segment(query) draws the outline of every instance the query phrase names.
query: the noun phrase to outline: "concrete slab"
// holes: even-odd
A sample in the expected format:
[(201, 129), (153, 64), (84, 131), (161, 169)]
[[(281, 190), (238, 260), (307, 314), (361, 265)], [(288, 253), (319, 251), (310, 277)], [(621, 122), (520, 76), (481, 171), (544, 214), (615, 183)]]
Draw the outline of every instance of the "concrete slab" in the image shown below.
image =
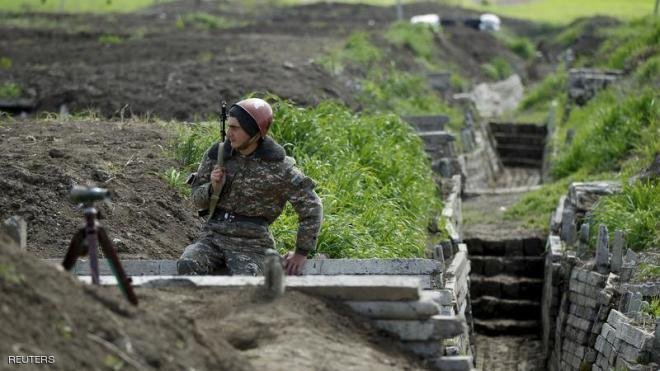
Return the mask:
[(345, 303), (357, 313), (370, 318), (377, 319), (417, 320), (425, 320), (434, 315), (439, 314), (439, 304), (431, 300), (421, 299), (417, 301), (349, 301)]
[[(363, 301), (411, 301), (420, 299), (420, 278), (405, 276), (356, 276), (340, 275), (338, 276), (300, 276), (286, 277), (285, 283), (288, 290), (297, 290), (314, 295), (318, 295), (342, 300)], [(264, 277), (236, 276), (185, 276), (185, 279), (189, 280), (197, 286), (207, 286), (228, 287), (251, 286), (264, 285)], [(184, 276), (153, 276), (132, 276), (134, 286), (140, 286), (150, 281), (158, 280), (161, 287), (167, 284), (167, 280), (171, 280), (173, 284), (179, 285)], [(115, 276), (103, 275), (99, 278), (102, 285), (116, 285)], [(81, 281), (91, 283), (91, 276), (78, 276)]]
[(466, 327), (464, 319), (456, 316), (448, 316), (436, 315), (425, 321), (397, 320), (376, 320), (374, 323), (376, 327), (397, 336), (399, 339), (409, 341), (420, 341), (436, 339), (445, 339), (454, 337), (459, 335), (466, 331)]

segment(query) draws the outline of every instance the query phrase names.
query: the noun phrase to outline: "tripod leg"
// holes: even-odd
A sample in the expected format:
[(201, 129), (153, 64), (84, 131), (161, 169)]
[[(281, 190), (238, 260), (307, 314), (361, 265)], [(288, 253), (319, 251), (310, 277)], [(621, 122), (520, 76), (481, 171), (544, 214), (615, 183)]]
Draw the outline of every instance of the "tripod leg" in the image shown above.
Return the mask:
[(74, 235), (71, 241), (68, 249), (64, 259), (61, 265), (68, 271), (74, 267), (78, 257), (85, 255), (86, 251), (85, 253), (83, 246), (84, 234), (84, 228), (80, 228)]
[(119, 288), (131, 303), (136, 306), (138, 305), (138, 299), (134, 292), (131, 283), (131, 279), (126, 274), (122, 267), (113, 245), (103, 227), (98, 227), (97, 231), (99, 242), (103, 252), (107, 259), (110, 267), (118, 283)]

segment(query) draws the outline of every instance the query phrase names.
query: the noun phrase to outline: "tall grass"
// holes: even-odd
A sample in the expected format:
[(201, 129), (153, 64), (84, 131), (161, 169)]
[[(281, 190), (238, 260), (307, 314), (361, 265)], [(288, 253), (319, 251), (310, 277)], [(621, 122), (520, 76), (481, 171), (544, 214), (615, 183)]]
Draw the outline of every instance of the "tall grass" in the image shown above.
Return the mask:
[[(441, 202), (420, 140), (411, 129), (396, 116), (389, 114), (354, 114), (343, 105), (327, 101), (316, 107), (301, 108), (275, 98), (275, 117), (271, 135), (286, 148), (288, 154), (295, 158), (299, 167), (317, 183), (317, 191), (323, 201), (325, 217), (318, 243), (318, 251), (335, 258), (345, 257), (366, 258), (423, 257), (425, 252), (426, 227), (431, 216), (441, 210)], [(183, 129), (175, 147), (178, 159), (184, 165), (193, 166), (201, 154), (217, 137), (217, 129), (208, 125)], [(291, 250), (295, 245), (297, 216), (289, 206), (272, 227), (279, 251)]]
[(547, 109), (549, 104), (558, 97), (564, 95), (568, 78), (567, 73), (564, 69), (560, 69), (555, 72), (546, 76), (541, 82), (531, 88), (524, 97), (519, 106), (519, 110)]
[(639, 62), (643, 62), (648, 56), (660, 53), (660, 20), (656, 17), (650, 16), (629, 22), (621, 26), (602, 31), (608, 37), (601, 47), (598, 54), (601, 59), (598, 65), (610, 68), (634, 70)]
[(620, 229), (625, 233), (627, 246), (635, 250), (639, 251), (652, 247), (660, 247), (660, 190), (656, 181), (642, 181), (631, 184), (625, 184), (621, 193), (601, 198), (593, 210), (590, 222), (591, 230), (597, 230), (598, 225), (605, 223), (612, 237), (615, 229)]
[(434, 32), (428, 25), (420, 24), (413, 24), (401, 21), (393, 23), (386, 32), (385, 36), (388, 41), (397, 46), (408, 48), (415, 56), (429, 61), (432, 59), (433, 53), (435, 47), (434, 42)]
[(655, 151), (660, 151), (660, 142), (657, 137), (660, 132), (660, 109), (657, 103), (657, 95), (652, 89), (646, 89), (633, 96), (619, 96), (612, 89), (601, 93), (584, 107), (573, 112), (569, 120), (568, 127), (575, 128), (575, 138), (569, 147), (564, 149), (555, 163), (552, 170), (553, 175), (560, 178), (581, 170), (591, 174), (606, 171), (619, 171), (624, 160), (630, 156), (633, 151), (644, 152), (650, 155)]
[(78, 13), (87, 12), (95, 13), (116, 12), (132, 12), (158, 3), (162, 3), (173, 0), (2, 0), (0, 3), (0, 11), (6, 11), (17, 12), (21, 11)]
[(368, 33), (362, 31), (358, 31), (349, 35), (346, 41), (341, 48), (336, 49), (324, 56), (320, 58), (319, 63), (328, 70), (334, 73), (339, 73), (343, 70), (345, 65), (352, 65), (365, 67), (369, 67), (381, 61), (383, 54), (379, 48), (373, 44)]

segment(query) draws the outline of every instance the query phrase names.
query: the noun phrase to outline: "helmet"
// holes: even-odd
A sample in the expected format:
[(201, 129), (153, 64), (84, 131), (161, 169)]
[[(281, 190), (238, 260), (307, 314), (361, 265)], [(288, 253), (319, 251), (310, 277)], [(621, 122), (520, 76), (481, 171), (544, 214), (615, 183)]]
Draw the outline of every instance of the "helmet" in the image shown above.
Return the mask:
[(261, 136), (265, 137), (273, 120), (273, 112), (271, 106), (267, 102), (262, 99), (256, 98), (249, 98), (237, 102), (236, 105), (244, 109), (255, 121), (259, 129)]

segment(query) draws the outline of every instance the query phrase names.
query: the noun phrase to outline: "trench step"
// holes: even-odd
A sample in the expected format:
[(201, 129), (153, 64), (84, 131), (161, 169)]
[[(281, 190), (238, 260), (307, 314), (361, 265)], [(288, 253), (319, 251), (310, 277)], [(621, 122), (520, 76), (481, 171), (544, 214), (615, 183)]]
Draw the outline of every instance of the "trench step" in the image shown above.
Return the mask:
[(512, 157), (501, 157), (501, 162), (502, 160), (503, 165), (511, 167), (530, 167), (537, 168), (541, 166), (543, 161), (539, 159), (530, 158)]
[(502, 160), (512, 158), (510, 159), (515, 159), (522, 158), (542, 161), (544, 151), (544, 147), (542, 145), (538, 146), (522, 145), (515, 144), (511, 145), (506, 145), (497, 143), (497, 151), (499, 155)]
[(541, 326), (541, 322), (534, 320), (524, 320), (526, 321), (515, 320), (493, 319), (489, 320), (473, 319), (474, 325), (476, 333), (488, 335), (502, 335), (507, 334), (514, 335), (537, 334), (540, 332)]
[(489, 296), (507, 299), (519, 299), (540, 300), (542, 295), (543, 279), (539, 278), (520, 277), (516, 276), (502, 274), (493, 276), (485, 276), (477, 274), (470, 274), (471, 283), (470, 290), (470, 294), (473, 299), (482, 296)]
[(517, 135), (524, 134), (547, 135), (547, 127), (544, 125), (531, 124), (515, 123), (504, 123), (490, 122), (489, 124), (490, 128), (494, 135)]
[(464, 242), (468, 248), (468, 252), (471, 257), (480, 255), (487, 256), (541, 256), (545, 250), (545, 241), (540, 238), (534, 237), (505, 240), (485, 240), (477, 238), (466, 239)]
[(527, 320), (539, 320), (541, 315), (541, 309), (539, 301), (512, 299), (503, 299), (491, 296), (484, 296), (476, 298), (472, 298), (472, 313), (475, 318), (484, 319), (504, 319)]
[(517, 134), (513, 136), (509, 134), (499, 133), (494, 133), (495, 139), (498, 145), (517, 145), (515, 144), (538, 146), (543, 147), (545, 144), (545, 135), (531, 134)]
[(541, 256), (512, 256), (508, 257), (492, 256), (484, 256), (475, 255), (470, 256), (471, 264), (471, 273), (487, 276), (494, 276), (500, 274), (505, 274), (516, 275), (535, 278), (543, 278), (544, 274), (544, 258)]

